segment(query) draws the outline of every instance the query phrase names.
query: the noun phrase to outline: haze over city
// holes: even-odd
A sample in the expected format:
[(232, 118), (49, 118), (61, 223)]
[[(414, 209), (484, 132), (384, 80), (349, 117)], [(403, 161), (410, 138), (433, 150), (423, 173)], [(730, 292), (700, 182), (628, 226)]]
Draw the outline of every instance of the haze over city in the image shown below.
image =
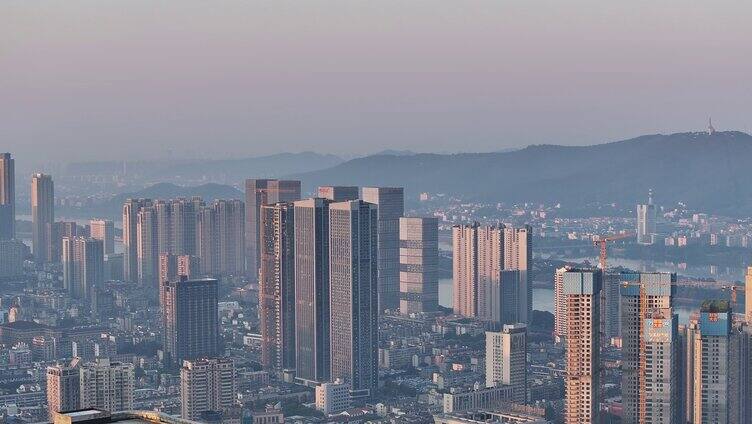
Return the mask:
[(459, 2), (452, 1), (308, 2), (156, 2), (140, 0), (108, 4), (79, 0), (64, 2), (5, 1), (0, 16), (0, 120), (5, 149), (15, 152), (20, 164), (80, 160), (255, 156), (283, 152), (312, 151), (350, 156), (392, 149), (426, 152), (491, 151), (540, 143), (574, 145), (596, 144), (646, 134), (701, 130), (711, 114), (720, 128), (751, 131), (748, 116), (752, 93), (748, 78), (752, 70), (752, 57), (745, 53), (751, 35), (747, 19), (752, 5), (742, 1), (698, 2), (503, 1)]
[(160, 0), (34, 2), (0, 1), (0, 424), (752, 424), (752, 103), (750, 2), (455, 1), (291, 2)]

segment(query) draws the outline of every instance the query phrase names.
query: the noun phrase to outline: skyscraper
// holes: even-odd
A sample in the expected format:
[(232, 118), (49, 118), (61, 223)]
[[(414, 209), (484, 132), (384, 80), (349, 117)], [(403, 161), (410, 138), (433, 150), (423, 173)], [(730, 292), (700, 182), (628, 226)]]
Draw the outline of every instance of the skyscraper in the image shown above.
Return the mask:
[(255, 280), (258, 276), (258, 271), (260, 267), (260, 259), (258, 255), (258, 243), (260, 235), (260, 206), (267, 204), (272, 204), (280, 202), (292, 202), (300, 199), (301, 194), (300, 181), (289, 180), (247, 179), (245, 183), (246, 192), (245, 211), (245, 242), (247, 269), (248, 275)]
[(317, 191), (318, 193), (318, 197), (328, 199), (337, 202), (353, 200), (357, 200), (359, 197), (359, 188), (356, 186), (319, 186)]
[(155, 204), (150, 206), (142, 206), (137, 213), (137, 260), (138, 282), (148, 288), (153, 287), (158, 287), (160, 242), (159, 231), (159, 216), (164, 213), (165, 206), (163, 202), (155, 202)]
[(123, 220), (124, 270), (123, 275), (125, 280), (131, 282), (137, 282), (139, 274), (138, 257), (138, 213), (141, 207), (150, 206), (152, 202), (150, 199), (127, 199), (123, 207)]
[(598, 422), (600, 396), (600, 341), (599, 304), (602, 281), (602, 274), (600, 270), (589, 270), (571, 269), (563, 272), (563, 294), (566, 305), (567, 316), (566, 327), (567, 327), (565, 357), (566, 372), (565, 379), (565, 404), (564, 421), (568, 424), (593, 423)]
[(54, 184), (51, 176), (45, 174), (37, 173), (32, 175), (31, 192), (32, 234), (32, 251), (37, 263), (46, 263), (54, 260), (50, 256), (52, 248), (52, 226), (54, 222)]
[(295, 300), (296, 366), (296, 378), (304, 382), (324, 382), (330, 380), (330, 297), (329, 274), (329, 208), (331, 201), (321, 198), (314, 198), (294, 202)]
[(329, 248), (330, 301), (331, 379), (341, 378), (349, 383), (355, 396), (370, 396), (378, 389), (378, 291), (377, 287), (378, 275), (377, 263), (378, 241), (378, 223), (377, 206), (359, 200), (333, 203), (329, 207), (329, 222), (330, 236)]
[(295, 252), (294, 225), (294, 205), (290, 203), (279, 203), (272, 205), (262, 205), (261, 210), (260, 252), (261, 262), (259, 286), (259, 308), (262, 343), (262, 364), (265, 368), (277, 371), (295, 368)]
[(503, 226), (504, 270), (518, 270), (520, 278), (519, 281), (517, 305), (516, 306), (518, 318), (516, 322), (522, 322), (529, 323), (532, 316), (532, 243), (533, 233), (532, 228), (528, 224), (518, 228), (507, 226)]
[(748, 325), (752, 326), (752, 267), (747, 267), (745, 277), (745, 318)]
[(527, 399), (527, 344), (526, 340), (527, 328), (525, 324), (516, 324), (512, 325), (503, 325), (502, 331), (486, 331), (486, 387), (494, 387), (498, 385), (507, 385), (512, 387), (512, 396), (511, 401), (524, 405)]
[(603, 337), (602, 343), (606, 346), (609, 345), (612, 338), (621, 337), (621, 319), (620, 315), (621, 305), (620, 289), (621, 289), (620, 273), (608, 272), (604, 271), (604, 275), (602, 295), (601, 322)]
[(164, 340), (165, 362), (174, 366), (179, 366), (183, 360), (217, 356), (219, 350), (218, 341), (218, 279), (209, 279), (189, 280), (182, 278), (177, 281), (165, 282), (161, 284), (163, 307)]
[(243, 202), (239, 200), (217, 200), (210, 206), (216, 210), (218, 238), (217, 236), (218, 245), (219, 273), (222, 275), (232, 275), (239, 276), (244, 274), (245, 270), (245, 249), (244, 224), (245, 206)]
[(202, 359), (184, 361), (180, 371), (181, 389), (180, 393), (181, 401), (181, 418), (189, 420), (199, 420), (202, 413), (210, 411), (215, 412), (227, 412), (236, 405), (237, 389), (237, 384), (234, 373), (234, 361), (230, 358), (200, 358)]
[(200, 259), (201, 272), (206, 275), (218, 275), (220, 264), (219, 257), (218, 222), (215, 209), (210, 207), (202, 207), (197, 211), (196, 232), (196, 248), (197, 254)]
[(114, 244), (115, 235), (114, 234), (114, 224), (112, 220), (98, 219), (92, 219), (90, 222), (90, 236), (95, 239), (103, 241), (105, 255), (111, 255), (115, 253)]
[(15, 169), (14, 160), (9, 153), (0, 153), (0, 240), (9, 240), (15, 238)]
[(566, 336), (567, 330), (566, 319), (567, 321), (566, 303), (566, 299), (564, 295), (564, 274), (573, 268), (566, 266), (556, 269), (554, 277), (554, 316), (555, 318), (554, 331), (557, 342), (563, 340)]
[(364, 187), (362, 193), (362, 199), (366, 202), (378, 205), (378, 279), (379, 301), (379, 311), (390, 310), (396, 310), (399, 306), (399, 218), (404, 215), (404, 189), (400, 187)]
[(109, 411), (124, 411), (133, 409), (135, 373), (133, 364), (128, 363), (112, 362), (107, 358), (99, 358), (92, 362), (80, 364), (80, 408), (85, 409), (94, 408)]
[(402, 314), (407, 315), (415, 313), (436, 311), (438, 307), (438, 220), (434, 218), (400, 218), (400, 302), (399, 309)]
[(58, 365), (48, 367), (46, 372), (47, 392), (47, 402), (50, 416), (57, 412), (63, 412), (72, 411), (80, 409), (80, 371), (78, 367), (78, 359), (74, 359), (70, 365)]
[(682, 370), (681, 375), (683, 382), (682, 389), (682, 408), (684, 412), (681, 415), (682, 422), (691, 423), (699, 422), (695, 418), (695, 409), (694, 405), (696, 381), (695, 383), (696, 359), (699, 357), (695, 349), (700, 346), (699, 318), (693, 316), (687, 325), (680, 327), (679, 332), (681, 342), (680, 346), (682, 354)]
[(159, 278), (158, 280), (160, 284), (166, 281), (176, 280), (178, 276), (177, 256), (172, 254), (166, 253), (161, 253), (159, 256)]
[[(670, 323), (674, 319), (671, 315), (672, 297), (675, 292), (676, 275), (668, 273), (620, 273), (617, 277), (621, 284), (622, 353), (623, 357), (622, 374), (622, 393), (624, 408), (623, 419), (625, 423), (646, 422), (648, 386), (649, 382), (645, 378), (648, 366), (659, 365), (648, 361), (646, 346), (647, 338), (659, 339), (658, 335), (664, 335), (668, 331), (668, 340), (676, 340), (678, 328), (670, 325), (664, 328), (662, 325), (664, 320)], [(670, 349), (661, 352), (661, 356), (666, 359), (671, 367), (676, 366), (678, 353)], [(656, 314), (667, 315), (664, 319), (651, 319), (652, 323), (661, 325), (650, 332), (645, 327), (645, 318)], [(668, 397), (661, 408), (677, 408), (678, 398)], [(670, 382), (676, 383), (671, 369), (664, 369), (660, 363), (662, 370)], [(679, 394), (675, 387), (666, 387), (668, 396)], [(657, 349), (663, 349), (665, 345), (655, 344)], [(673, 417), (666, 414), (666, 418)]]
[(653, 203), (652, 190), (649, 190), (648, 204), (637, 204), (637, 241), (639, 244), (650, 245), (654, 244), (654, 237), (656, 233), (656, 208)]
[(678, 341), (678, 315), (674, 314), (672, 308), (653, 308), (645, 311), (641, 333), (643, 339), (641, 353), (641, 366), (642, 372), (639, 383), (640, 388), (638, 413), (639, 423), (646, 423), (667, 424), (680, 423), (682, 414), (681, 395), (682, 388), (679, 365), (680, 345)]
[(194, 197), (190, 199), (179, 198), (171, 201), (171, 236), (172, 236), (170, 253), (177, 255), (196, 255), (196, 218), (198, 209), (204, 205), (203, 200), (199, 197)]
[(453, 247), (454, 291), (455, 313), (502, 324), (512, 324), (520, 322), (527, 322), (530, 316), (532, 295), (531, 286), (531, 246), (529, 227), (517, 228), (489, 226), (480, 226), (476, 223), (471, 225), (455, 226), (453, 230)]
[(454, 314), (472, 317), (476, 316), (477, 300), (478, 270), (477, 266), (478, 240), (478, 222), (471, 225), (455, 225), (452, 230), (453, 238), (453, 310)]
[(199, 209), (196, 227), (197, 247), (197, 254), (199, 258), (202, 272), (208, 275), (241, 275), (244, 271), (244, 224), (243, 220), (244, 212), (244, 203), (238, 200), (218, 200)]
[(699, 337), (694, 348), (694, 377), (695, 381), (693, 397), (694, 415), (695, 422), (725, 424), (735, 422), (730, 419), (733, 406), (729, 401), (732, 396), (732, 392), (739, 389), (732, 377), (731, 366), (731, 342), (732, 316), (731, 309), (727, 301), (706, 301), (701, 305), (699, 323)]
[(104, 282), (104, 260), (103, 245), (101, 241), (83, 237), (65, 237), (62, 242), (63, 250), (62, 254), (63, 276), (63, 286), (73, 298), (89, 300), (92, 288)]

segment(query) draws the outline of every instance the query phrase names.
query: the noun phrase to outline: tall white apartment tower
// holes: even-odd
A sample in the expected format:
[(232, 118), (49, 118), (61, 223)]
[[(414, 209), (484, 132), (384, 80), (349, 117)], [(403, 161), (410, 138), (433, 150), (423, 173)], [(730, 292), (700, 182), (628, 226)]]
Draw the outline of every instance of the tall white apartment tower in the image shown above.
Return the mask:
[(133, 409), (134, 385), (135, 376), (133, 364), (126, 363), (112, 362), (107, 358), (99, 358), (94, 362), (81, 364), (80, 396), (81, 408), (95, 408), (110, 411), (121, 411)]
[(495, 332), (490, 331), (486, 332), (486, 387), (494, 387), (500, 385), (507, 385), (512, 387), (512, 394), (511, 401), (520, 404), (525, 404), (527, 397), (527, 374), (526, 370), (527, 340), (527, 326), (521, 323), (513, 325), (504, 325), (501, 331)]
[(180, 372), (181, 388), (181, 418), (189, 420), (198, 420), (202, 412), (209, 411), (226, 412), (236, 405), (237, 387), (235, 376), (234, 361), (230, 358), (204, 358), (196, 360), (185, 360)]

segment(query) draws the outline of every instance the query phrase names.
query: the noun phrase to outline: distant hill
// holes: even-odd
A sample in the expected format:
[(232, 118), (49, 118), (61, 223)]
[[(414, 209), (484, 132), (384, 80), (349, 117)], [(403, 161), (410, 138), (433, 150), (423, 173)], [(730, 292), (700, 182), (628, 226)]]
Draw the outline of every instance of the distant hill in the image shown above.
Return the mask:
[(184, 187), (169, 183), (159, 183), (138, 191), (129, 193), (121, 194), (112, 198), (110, 204), (114, 207), (121, 208), (126, 199), (131, 198), (169, 199), (181, 197), (188, 198), (195, 196), (201, 197), (206, 201), (211, 201), (217, 199), (243, 199), (245, 194), (231, 186), (211, 183), (198, 186), (188, 187)]
[(105, 217), (116, 220), (120, 220), (122, 216), (122, 208), (126, 199), (133, 198), (168, 199), (182, 197), (187, 198), (198, 196), (207, 202), (217, 199), (244, 199), (244, 193), (231, 186), (211, 183), (197, 186), (180, 186), (170, 183), (158, 183), (137, 191), (120, 194), (103, 203), (82, 208), (70, 208), (60, 207), (56, 209), (56, 213), (69, 218), (89, 218), (94, 216)]
[(272, 178), (294, 173), (313, 171), (328, 168), (344, 161), (336, 155), (308, 152), (300, 153), (282, 153), (273, 155), (247, 158), (228, 159), (129, 161), (125, 163), (112, 161), (72, 163), (67, 165), (64, 171), (65, 175), (111, 175), (115, 172), (126, 172), (130, 175), (137, 175), (145, 180), (160, 181), (204, 180), (225, 182), (229, 184), (239, 183), (248, 178), (255, 176), (260, 176)]
[(327, 169), (293, 174), (303, 181), (306, 189), (329, 184), (404, 186), (409, 197), (423, 191), (461, 195), (470, 200), (517, 202), (557, 202), (574, 207), (595, 201), (631, 205), (644, 200), (649, 187), (654, 190), (658, 204), (671, 204), (681, 201), (695, 208), (734, 215), (752, 214), (752, 136), (741, 132), (730, 131), (713, 133), (680, 133), (668, 135), (648, 135), (617, 142), (588, 146), (535, 145), (507, 152), (450, 154), (376, 155), (350, 160)]

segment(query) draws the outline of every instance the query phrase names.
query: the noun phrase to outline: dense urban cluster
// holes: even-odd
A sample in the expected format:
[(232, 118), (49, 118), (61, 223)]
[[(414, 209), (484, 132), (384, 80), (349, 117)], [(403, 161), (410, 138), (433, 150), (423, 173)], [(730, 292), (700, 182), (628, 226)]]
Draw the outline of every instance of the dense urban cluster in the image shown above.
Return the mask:
[[(708, 299), (682, 324), (676, 309), (677, 274), (607, 268), (606, 244), (636, 237), (635, 249), (658, 245), (682, 247), (703, 243), (746, 248), (749, 227), (743, 222), (722, 221), (704, 214), (677, 209), (659, 211), (652, 199), (636, 208), (633, 219), (615, 217), (584, 220), (554, 216), (557, 207), (480, 205), (423, 193), (412, 209), (406, 208), (403, 187), (321, 186), (308, 198), (297, 180), (249, 179), (244, 182), (245, 199), (129, 198), (122, 204), (122, 221), (92, 216), (86, 221), (56, 221), (53, 176), (39, 173), (32, 175), (30, 248), (17, 231), (14, 158), (0, 154), (0, 409), (5, 422), (103, 422), (120, 417), (171, 423), (305, 423), (352, 422), (465, 424), (486, 423), (752, 423), (752, 268), (745, 286), (733, 286), (733, 301)], [(551, 252), (576, 250), (577, 242), (600, 243), (602, 252), (598, 266), (571, 263), (551, 271), (547, 277), (553, 289), (552, 311), (534, 310), (534, 274), (541, 271), (533, 254), (535, 243)], [(443, 250), (451, 252), (451, 304), (440, 303)], [(736, 287), (747, 290), (745, 315), (736, 309)], [(451, 238), (451, 247), (441, 249), (442, 236)]]

